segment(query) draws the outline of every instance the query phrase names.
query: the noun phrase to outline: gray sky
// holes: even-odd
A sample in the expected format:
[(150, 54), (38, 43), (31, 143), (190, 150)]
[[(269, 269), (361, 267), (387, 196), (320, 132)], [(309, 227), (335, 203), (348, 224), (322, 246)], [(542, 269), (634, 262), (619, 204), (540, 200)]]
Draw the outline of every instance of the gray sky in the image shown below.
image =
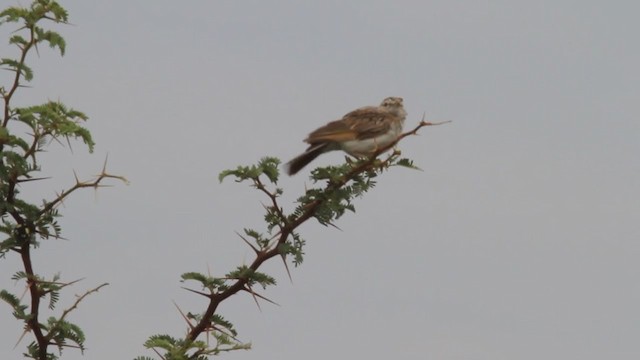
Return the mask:
[[(172, 302), (193, 313), (204, 309), (205, 301), (180, 289), (179, 274), (189, 271), (210, 271), (218, 276), (253, 257), (233, 231), (262, 226), (261, 194), (241, 184), (216, 182), (219, 171), (271, 155), (287, 160), (304, 150), (303, 138), (311, 130), (359, 106), (376, 104), (387, 96), (404, 96), (411, 127), (426, 113), (429, 119), (455, 121), (445, 126), (427, 128), (400, 144), (403, 154), (415, 160), (425, 172), (397, 169), (380, 177), (378, 186), (338, 223), (342, 231), (309, 222), (302, 229), (308, 243), (304, 266), (293, 270), (293, 285), (277, 260), (266, 267), (281, 283), (264, 294), (282, 306), (263, 305), (260, 312), (249, 296), (239, 295), (223, 305), (220, 313), (237, 326), (241, 340), (253, 342), (253, 351), (224, 355), (229, 359), (271, 358), (288, 359), (364, 358), (375, 359), (637, 359), (640, 355), (640, 261), (640, 91), (639, 3), (631, 1), (393, 1), (241, 1), (63, 1), (75, 26), (59, 27), (69, 45), (64, 59), (44, 47), (30, 62), (37, 72), (33, 87), (19, 92), (21, 105), (57, 99), (87, 113), (98, 147), (93, 155), (84, 155), (81, 145), (74, 145), (74, 154), (57, 145), (44, 157), (44, 173), (56, 177), (45, 184), (23, 186), (38, 200), (72, 183), (74, 170), (85, 178), (98, 172), (107, 153), (110, 171), (127, 176), (132, 184), (78, 194), (64, 203), (62, 224), (67, 241), (45, 241), (36, 254), (36, 270), (46, 275), (61, 271), (65, 279), (87, 278), (72, 289), (75, 294), (106, 281), (112, 285), (86, 300), (70, 320), (82, 325), (88, 337), (86, 359), (120, 358), (150, 355), (141, 345), (151, 333), (183, 334), (185, 327)], [(28, 340), (11, 350), (22, 330), (5, 304), (0, 311), (0, 359), (19, 358)], [(283, 202), (288, 208), (308, 183), (306, 170), (294, 177), (281, 179), (286, 192)], [(19, 264), (15, 257), (0, 262), (0, 286), (19, 293), (23, 290), (8, 279)], [(344, 158), (338, 153), (322, 156), (315, 165), (337, 164)], [(82, 359), (78, 352), (67, 350), (63, 359)], [(59, 308), (69, 306), (72, 293), (67, 293)], [(5, 40), (0, 48), (3, 57), (10, 53)]]

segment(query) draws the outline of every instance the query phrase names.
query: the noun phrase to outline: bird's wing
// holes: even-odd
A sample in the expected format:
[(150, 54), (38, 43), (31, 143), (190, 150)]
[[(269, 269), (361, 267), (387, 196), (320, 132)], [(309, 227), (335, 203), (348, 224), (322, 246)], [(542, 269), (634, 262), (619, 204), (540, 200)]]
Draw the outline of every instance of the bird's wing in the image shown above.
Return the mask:
[(376, 107), (365, 107), (353, 111), (345, 115), (342, 119), (331, 122), (324, 126), (313, 131), (305, 140), (308, 143), (313, 144), (330, 141), (335, 142), (354, 140), (362, 140), (377, 137), (389, 131), (395, 115), (391, 114)]

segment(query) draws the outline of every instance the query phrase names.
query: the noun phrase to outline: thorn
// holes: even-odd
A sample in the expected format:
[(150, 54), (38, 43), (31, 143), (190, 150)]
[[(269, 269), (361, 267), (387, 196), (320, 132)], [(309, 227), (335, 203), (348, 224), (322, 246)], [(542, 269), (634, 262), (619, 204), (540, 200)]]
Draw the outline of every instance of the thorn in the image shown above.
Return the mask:
[(293, 283), (293, 282), (291, 274), (286, 261), (286, 256), (285, 254), (281, 254), (281, 257), (287, 273), (289, 279), (291, 283), (292, 285)]
[(281, 306), (280, 305), (269, 299), (253, 291), (249, 285), (247, 284), (243, 289), (243, 290), (248, 292), (251, 294), (255, 301), (257, 306), (262, 313), (262, 310), (259, 303), (257, 299), (258, 298), (262, 299), (277, 306)]
[(198, 291), (184, 287), (181, 287), (182, 289), (198, 294), (208, 298), (212, 298), (210, 297), (214, 294), (209, 294)]
[(179, 307), (175, 301), (172, 301), (174, 305), (177, 309), (185, 321), (188, 325), (191, 330), (195, 329), (194, 328), (194, 326), (193, 326), (188, 318)]
[(242, 289), (250, 293), (260, 312), (262, 312), (262, 310), (258, 301), (256, 297), (256, 294), (251, 288), (248, 284)]
[(20, 297), (20, 301), (22, 301), (29, 289), (31, 285), (30, 285), (27, 283), (25, 287), (24, 291)]
[[(55, 282), (41, 281), (41, 283), (47, 284), (51, 284), (60, 285), (60, 289), (72, 285), (85, 279), (86, 278), (82, 278), (66, 283)], [(53, 290), (45, 292), (48, 293), (52, 291)]]
[(280, 306), (279, 304), (261, 295), (257, 293), (255, 293), (255, 297), (256, 296), (274, 305), (279, 306)]
[[(210, 344), (210, 336), (209, 331), (207, 331), (205, 332), (206, 336), (206, 341), (208, 347)], [(210, 327), (213, 328), (215, 328), (213, 327), (215, 326), (210, 323), (211, 324)]]
[(103, 165), (102, 174), (100, 175), (104, 175), (107, 174), (106, 171), (108, 160), (108, 158), (109, 154), (107, 153), (105, 157), (105, 160)]
[(17, 341), (13, 349), (15, 349), (22, 340), (24, 337), (30, 330), (27, 326), (24, 331)]
[(253, 251), (257, 254), (259, 254), (260, 251), (255, 247), (245, 238), (239, 233), (236, 231), (235, 233), (249, 246), (251, 247)]
[(20, 183), (33, 181), (46, 180), (51, 179), (51, 177), (43, 177), (39, 178), (35, 178), (23, 179), (16, 180), (16, 183)]
[(71, 154), (73, 154), (73, 150), (72, 145), (70, 141), (69, 137), (66, 137), (66, 140), (68, 144)]
[(59, 240), (69, 241), (70, 240), (66, 238), (59, 235), (51, 234), (43, 234), (42, 232), (38, 231), (35, 232), (39, 234), (39, 235), (47, 237), (50, 237), (54, 239)]
[[(51, 141), (55, 141), (54, 140), (61, 146), (64, 147), (63, 143), (56, 137), (54, 135), (50, 134), (50, 135), (52, 138), (51, 137)], [(67, 141), (69, 141), (68, 138)]]
[(335, 228), (340, 231), (344, 231), (343, 230), (333, 223), (331, 222), (327, 222), (326, 224), (331, 226)]
[[(279, 229), (274, 235), (273, 233), (272, 237), (268, 240), (267, 245), (265, 248), (270, 248), (274, 246), (275, 244), (276, 248), (278, 243), (277, 237), (278, 239), (282, 233), (282, 227), (280, 227), (280, 231)], [(276, 240), (275, 242), (273, 241)]]
[[(226, 335), (238, 342), (241, 342), (237, 337), (221, 328), (216, 327), (215, 325), (211, 325), (210, 329), (208, 330), (214, 330)], [(208, 333), (207, 334), (208, 336)]]
[(154, 348), (153, 347), (151, 348), (156, 354), (156, 355), (160, 357), (161, 359), (166, 360), (166, 358), (158, 351)]

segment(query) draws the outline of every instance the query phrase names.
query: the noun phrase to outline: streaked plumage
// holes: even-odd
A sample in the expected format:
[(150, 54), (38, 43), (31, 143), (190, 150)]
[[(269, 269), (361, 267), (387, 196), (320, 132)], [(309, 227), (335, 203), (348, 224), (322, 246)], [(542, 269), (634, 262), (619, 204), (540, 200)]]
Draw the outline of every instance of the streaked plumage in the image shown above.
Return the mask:
[(348, 113), (341, 118), (315, 130), (304, 141), (310, 145), (305, 152), (287, 163), (287, 171), (289, 175), (295, 174), (322, 153), (335, 150), (342, 150), (355, 157), (361, 157), (371, 155), (376, 151), (394, 142), (401, 133), (403, 124), (407, 114), (403, 106), (403, 99), (399, 97), (388, 97), (378, 106), (369, 106), (360, 108)]

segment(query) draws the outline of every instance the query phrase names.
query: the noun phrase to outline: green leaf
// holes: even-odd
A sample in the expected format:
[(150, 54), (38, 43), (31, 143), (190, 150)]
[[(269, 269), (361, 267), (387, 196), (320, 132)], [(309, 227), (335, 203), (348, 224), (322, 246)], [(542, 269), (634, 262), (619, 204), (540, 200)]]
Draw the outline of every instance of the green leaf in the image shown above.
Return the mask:
[(53, 16), (56, 22), (65, 23), (69, 22), (68, 21), (68, 13), (66, 9), (65, 9), (56, 2), (52, 0), (49, 4), (49, 11)]
[(264, 237), (262, 234), (256, 231), (251, 229), (245, 228), (243, 230), (247, 236), (253, 238), (260, 248), (265, 248), (267, 247), (269, 243), (269, 239)]
[(17, 120), (29, 125), (37, 133), (44, 138), (48, 136), (55, 139), (62, 137), (67, 139), (72, 138), (82, 140), (87, 146), (91, 154), (95, 144), (89, 131), (79, 124), (89, 118), (84, 113), (68, 107), (60, 102), (51, 101), (45, 104), (22, 108), (15, 109)]
[(22, 271), (19, 271), (15, 273), (11, 278), (12, 281), (17, 281), (28, 278), (28, 274), (26, 272)]
[(416, 170), (418, 170), (422, 171), (423, 170), (416, 166), (412, 160), (405, 158), (403, 158), (396, 161), (395, 165), (404, 167)]
[(21, 48), (25, 46), (29, 42), (21, 36), (19, 35), (15, 35), (11, 37), (9, 41), (10, 44), (19, 45)]
[(143, 345), (147, 348), (154, 348), (158, 347), (168, 351), (174, 348), (178, 342), (175, 338), (165, 334), (160, 334), (158, 335), (152, 335)]
[(28, 9), (21, 8), (17, 7), (10, 7), (0, 12), (0, 19), (0, 26), (4, 23), (12, 22), (16, 22), (20, 20), (25, 18), (29, 13)]
[(50, 291), (49, 293), (50, 299), (48, 308), (51, 310), (53, 310), (55, 309), (55, 305), (58, 301), (60, 296), (59, 293), (59, 291)]
[(44, 329), (49, 329), (48, 337), (50, 337), (52, 344), (57, 346), (59, 351), (61, 352), (63, 348), (68, 347), (68, 341), (72, 342), (82, 351), (84, 351), (84, 343), (86, 339), (85, 335), (81, 328), (78, 326), (65, 320), (55, 318), (50, 316), (47, 320), (47, 324), (42, 326)]
[(6, 302), (15, 309), (16, 308), (20, 306), (20, 302), (19, 298), (14, 295), (3, 289), (4, 290), (0, 290), (0, 299)]
[(17, 61), (13, 59), (6, 58), (2, 58), (0, 61), (0, 67), (5, 67), (14, 72), (18, 72), (27, 81), (31, 81), (33, 78), (33, 73), (32, 69), (25, 64), (21, 64)]
[(189, 281), (189, 280), (198, 282), (201, 284), (203, 289), (208, 289), (212, 293), (225, 290), (229, 287), (225, 283), (224, 279), (212, 277), (196, 272), (188, 272), (181, 275), (181, 282)]
[(259, 176), (264, 174), (273, 184), (277, 183), (279, 173), (278, 166), (280, 163), (279, 159), (272, 157), (264, 157), (259, 161), (257, 165), (247, 166), (239, 166), (234, 170), (225, 170), (220, 173), (218, 178), (221, 183), (226, 177), (231, 176), (236, 177), (236, 182), (241, 182), (250, 179), (257, 180)]
[(64, 39), (58, 33), (51, 31), (45, 31), (40, 28), (36, 28), (36, 42), (48, 42), (51, 48), (58, 48), (60, 52), (61, 56), (64, 56), (66, 47), (66, 43)]
[(269, 179), (273, 184), (277, 184), (279, 176), (279, 172), (278, 167), (281, 162), (278, 158), (272, 157), (264, 157), (259, 161), (258, 165), (261, 170)]
[(239, 166), (236, 170), (225, 170), (221, 172), (220, 173), (218, 177), (219, 182), (222, 183), (225, 178), (229, 176), (233, 176), (237, 177), (236, 182), (240, 182), (247, 179), (246, 173), (248, 172), (248, 168)]
[(292, 251), (290, 252), (294, 257), (293, 262), (296, 267), (302, 264), (303, 260), (304, 253), (303, 249), (306, 243), (306, 241), (302, 238), (300, 234), (296, 232), (291, 232), (292, 242), (288, 242), (285, 244), (291, 244)]

